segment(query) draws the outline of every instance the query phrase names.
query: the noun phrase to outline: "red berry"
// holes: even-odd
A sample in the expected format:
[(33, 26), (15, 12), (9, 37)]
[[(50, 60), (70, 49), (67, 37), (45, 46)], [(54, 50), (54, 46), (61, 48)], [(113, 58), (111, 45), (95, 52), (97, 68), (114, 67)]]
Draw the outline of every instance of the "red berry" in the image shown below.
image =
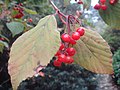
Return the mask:
[(6, 40), (4, 38), (0, 38), (1, 41)]
[(23, 6), (23, 4), (21, 3), (19, 3), (19, 6)]
[(66, 55), (62, 54), (58, 56), (58, 61), (63, 62), (65, 63), (66, 61)]
[(83, 36), (85, 32), (84, 28), (81, 27), (76, 30), (80, 35), (81, 36)]
[(61, 43), (60, 46), (59, 50), (63, 50), (65, 46), (63, 45), (65, 44)]
[(29, 17), (28, 22), (32, 23), (30, 22), (33, 22), (32, 18), (30, 18)]
[(60, 61), (56, 60), (53, 62), (54, 66), (59, 67), (60, 67), (62, 63)]
[(76, 44), (76, 41), (71, 38), (70, 40), (70, 44), (72, 44), (72, 45)]
[(56, 51), (58, 52), (54, 55), (57, 56), (61, 55), (61, 52), (60, 51)]
[(73, 64), (74, 60), (72, 57), (68, 56), (66, 58), (67, 63), (71, 64), (72, 62)]
[(74, 32), (72, 35), (72, 39), (76, 40), (80, 39), (80, 34), (78, 32)]
[(81, 4), (82, 4), (84, 3), (80, 0), (76, 3)]
[(118, 1), (119, 0), (111, 0), (108, 2), (112, 5), (116, 4)]
[(103, 10), (107, 10), (107, 6), (104, 4), (105, 5), (101, 5), (101, 9)]
[(94, 8), (94, 9), (98, 10), (102, 7), (101, 6), (99, 3), (95, 5)]
[(101, 0), (99, 1), (103, 4), (105, 4), (106, 0)]
[(72, 48), (67, 48), (66, 51), (67, 52), (69, 56), (71, 56), (75, 55), (76, 51), (75, 49), (71, 47)]
[(66, 34), (62, 34), (62, 36), (61, 37), (64, 42), (70, 42), (70, 35)]

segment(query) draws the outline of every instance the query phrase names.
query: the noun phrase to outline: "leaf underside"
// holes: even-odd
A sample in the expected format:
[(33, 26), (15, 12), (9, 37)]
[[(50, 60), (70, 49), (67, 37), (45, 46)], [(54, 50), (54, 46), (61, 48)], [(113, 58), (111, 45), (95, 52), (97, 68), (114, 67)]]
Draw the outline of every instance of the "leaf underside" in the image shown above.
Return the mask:
[(34, 73), (34, 69), (40, 65), (47, 65), (59, 48), (60, 39), (60, 35), (58, 31), (57, 30), (57, 23), (55, 17), (52, 15), (50, 15), (40, 20), (36, 27), (35, 27), (31, 30), (25, 33), (16, 40), (13, 44), (12, 48), (11, 48), (9, 64), (9, 73), (10, 73), (13, 86), (14, 90), (16, 90), (17, 87), (22, 80), (33, 75)]

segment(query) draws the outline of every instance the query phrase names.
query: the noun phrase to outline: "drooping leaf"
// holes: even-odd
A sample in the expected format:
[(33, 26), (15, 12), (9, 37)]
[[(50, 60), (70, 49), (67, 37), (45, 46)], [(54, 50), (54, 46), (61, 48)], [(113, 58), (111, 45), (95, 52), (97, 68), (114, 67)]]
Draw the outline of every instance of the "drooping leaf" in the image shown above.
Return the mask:
[(107, 0), (107, 3), (106, 3), (108, 7), (107, 10), (99, 10), (99, 12), (102, 18), (105, 22), (107, 24), (111, 26), (112, 28), (117, 29), (119, 30), (120, 28), (120, 0), (117, 1), (119, 2), (114, 5), (110, 5), (109, 2), (109, 0)]
[(25, 8), (24, 7), (25, 12), (29, 13), (30, 14), (37, 14), (37, 12), (33, 10)]
[(110, 50), (110, 48), (105, 40), (96, 32), (91, 30), (85, 29), (85, 35), (82, 37), (81, 38), (77, 43), (75, 46), (76, 50), (77, 50), (77, 54), (74, 57), (75, 63), (79, 64), (80, 65), (88, 70), (93, 71), (91, 72), (106, 74), (111, 74), (113, 73), (112, 62), (112, 54)]
[(18, 22), (11, 22), (6, 24), (8, 28), (12, 33), (12, 35), (13, 37), (18, 34), (22, 32), (24, 29), (24, 25), (22, 23)]
[(36, 27), (35, 27), (31, 30), (25, 33), (16, 40), (11, 49), (10, 56), (9, 64), (10, 62), (9, 69), (9, 73), (10, 73), (13, 86), (14, 90), (16, 90), (16, 89), (18, 85), (21, 81), (29, 76), (32, 76), (34, 73), (34, 68), (38, 67), (38, 64), (43, 65), (47, 65), (59, 48), (60, 39), (60, 35), (58, 31), (57, 30), (57, 23), (55, 17), (53, 15), (49, 15), (40, 20)]

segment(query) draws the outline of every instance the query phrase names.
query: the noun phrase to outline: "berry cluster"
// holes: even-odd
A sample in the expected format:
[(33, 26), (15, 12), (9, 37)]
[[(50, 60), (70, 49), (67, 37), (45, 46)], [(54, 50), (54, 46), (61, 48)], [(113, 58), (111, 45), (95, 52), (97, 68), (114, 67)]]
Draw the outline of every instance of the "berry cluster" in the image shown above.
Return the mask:
[(13, 6), (13, 10), (14, 10), (18, 12), (17, 14), (13, 16), (13, 18), (17, 18), (18, 19), (22, 18), (24, 15), (23, 11), (24, 11), (22, 7), (24, 5), (21, 3), (19, 4), (14, 7)]
[(74, 59), (71, 57), (75, 55), (76, 51), (73, 47), (69, 47), (72, 45), (72, 46), (76, 44), (76, 41), (80, 39), (80, 37), (84, 35), (85, 31), (84, 28), (81, 27), (79, 28), (74, 32), (70, 35), (66, 33), (63, 33), (61, 36), (61, 38), (63, 42), (62, 41), (60, 47), (58, 51), (55, 55), (57, 58), (54, 62), (54, 66), (60, 67), (62, 63), (65, 63), (70, 64), (74, 62)]
[[(106, 10), (107, 10), (106, 0), (100, 0), (100, 3), (96, 4), (94, 7), (94, 9), (99, 10), (99, 9)], [(114, 5), (119, 1), (117, 0), (109, 0), (109, 4)]]

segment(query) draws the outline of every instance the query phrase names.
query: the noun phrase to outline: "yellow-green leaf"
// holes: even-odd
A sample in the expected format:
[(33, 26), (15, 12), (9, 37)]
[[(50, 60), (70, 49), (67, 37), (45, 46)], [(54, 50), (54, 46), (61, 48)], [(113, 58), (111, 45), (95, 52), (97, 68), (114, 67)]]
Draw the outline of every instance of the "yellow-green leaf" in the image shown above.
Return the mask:
[(38, 63), (40, 63), (40, 65), (47, 65), (59, 48), (60, 40), (60, 35), (58, 31), (57, 30), (57, 23), (55, 17), (52, 15), (50, 15), (45, 17), (40, 20), (36, 27), (35, 27), (29, 31), (25, 33), (21, 36), (13, 43), (10, 54), (9, 67), (9, 73), (10, 73), (13, 86), (14, 90), (16, 90), (17, 87), (20, 82), (24, 79), (28, 77), (33, 75), (34, 74), (34, 70), (37, 66), (38, 68)]
[(0, 53), (2, 53), (4, 48), (4, 45), (2, 41), (0, 41)]
[(74, 57), (75, 63), (76, 63), (85, 68), (88, 70), (89, 70), (96, 73), (107, 74), (111, 74), (113, 73), (112, 62), (112, 54), (110, 50), (110, 48), (106, 41), (96, 32), (91, 30), (85, 29), (85, 35), (82, 37), (81, 38), (77, 43), (75, 46), (76, 50), (77, 50), (77, 54)]
[(99, 12), (102, 18), (105, 22), (106, 23), (112, 27), (112, 28), (117, 29), (119, 30), (120, 28), (120, 0), (117, 1), (119, 2), (114, 5), (110, 5), (109, 2), (109, 0), (107, 0), (107, 3), (106, 4), (108, 8), (106, 9), (108, 10), (99, 10)]
[(26, 12), (30, 14), (37, 14), (37, 12), (30, 9), (24, 8), (25, 12)]
[(4, 47), (8, 48), (8, 43), (1, 41), (0, 42), (0, 53), (3, 53)]

